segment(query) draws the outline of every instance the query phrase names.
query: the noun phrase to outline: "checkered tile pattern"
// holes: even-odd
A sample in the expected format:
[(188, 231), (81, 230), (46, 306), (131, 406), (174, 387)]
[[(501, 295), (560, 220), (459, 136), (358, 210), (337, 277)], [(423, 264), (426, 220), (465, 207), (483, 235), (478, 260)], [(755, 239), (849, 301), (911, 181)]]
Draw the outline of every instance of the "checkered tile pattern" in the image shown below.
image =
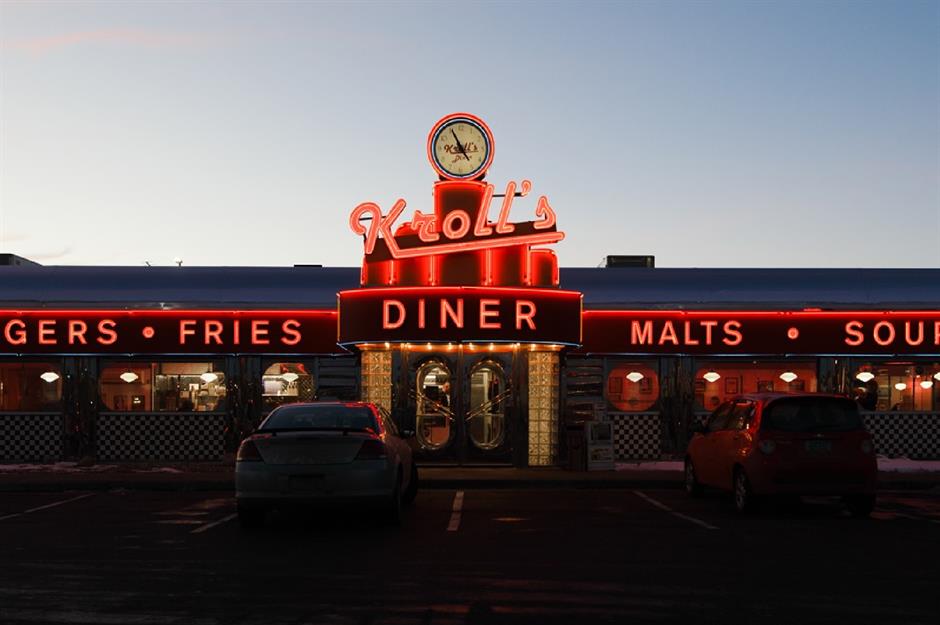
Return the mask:
[(656, 413), (609, 413), (609, 418), (613, 425), (614, 456), (616, 460), (642, 460), (659, 459), (661, 454), (661, 436), (660, 415)]
[(98, 415), (98, 459), (109, 461), (214, 461), (222, 458), (224, 444), (225, 414), (171, 414), (112, 413)]
[(873, 435), (876, 453), (890, 457), (905, 457), (913, 459), (922, 459), (935, 460), (940, 459), (940, 413), (916, 413), (888, 412), (886, 413), (868, 413), (863, 415), (865, 425)]
[(63, 417), (59, 414), (45, 415), (0, 415), (0, 463), (28, 462), (49, 462), (61, 459), (63, 440)]

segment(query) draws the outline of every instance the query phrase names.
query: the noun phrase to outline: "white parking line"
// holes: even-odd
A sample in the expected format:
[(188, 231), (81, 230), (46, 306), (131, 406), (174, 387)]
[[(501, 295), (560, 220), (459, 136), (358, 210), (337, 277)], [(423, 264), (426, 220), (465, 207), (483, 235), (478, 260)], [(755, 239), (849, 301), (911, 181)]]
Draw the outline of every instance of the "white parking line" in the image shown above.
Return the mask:
[(12, 518), (58, 506), (90, 497), (94, 495), (94, 493), (89, 493), (68, 499), (28, 509), (20, 513), (16, 513), (0, 517), (0, 521)]
[(202, 533), (208, 531), (208, 530), (232, 520), (236, 518), (238, 514), (234, 513), (221, 518), (217, 521), (205, 524), (191, 531), (190, 533), (195, 534)]
[(447, 531), (457, 531), (460, 525), (464, 495), (464, 491), (457, 491), (453, 502), (452, 513), (447, 529)]
[(709, 530), (717, 530), (719, 528), (699, 519), (692, 517), (676, 511), (671, 508), (640, 491), (634, 490), (634, 494), (656, 507), (676, 517), (687, 521)]

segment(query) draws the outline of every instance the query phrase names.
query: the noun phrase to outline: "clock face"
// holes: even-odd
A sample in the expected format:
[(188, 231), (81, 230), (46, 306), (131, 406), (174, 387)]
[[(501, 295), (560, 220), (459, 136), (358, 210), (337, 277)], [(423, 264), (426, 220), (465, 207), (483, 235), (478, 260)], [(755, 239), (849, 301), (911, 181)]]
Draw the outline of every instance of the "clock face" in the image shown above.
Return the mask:
[(444, 118), (435, 126), (430, 135), (428, 149), (431, 163), (441, 176), (451, 179), (472, 179), (482, 176), (492, 161), (493, 153), (493, 140), (488, 127), (479, 119), (467, 114), (456, 114)]

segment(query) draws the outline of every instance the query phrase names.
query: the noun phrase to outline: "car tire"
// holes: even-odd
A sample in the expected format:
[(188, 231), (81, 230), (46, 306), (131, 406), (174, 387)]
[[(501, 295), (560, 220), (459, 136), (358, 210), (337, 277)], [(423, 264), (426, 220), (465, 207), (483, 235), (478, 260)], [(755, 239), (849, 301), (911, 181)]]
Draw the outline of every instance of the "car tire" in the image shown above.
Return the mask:
[(852, 495), (844, 498), (845, 504), (851, 515), (856, 518), (868, 518), (874, 510), (876, 499), (875, 495)]
[(245, 529), (257, 529), (264, 526), (266, 512), (263, 508), (237, 505), (237, 514), (240, 526)]
[(402, 495), (402, 502), (405, 504), (412, 504), (417, 496), (419, 481), (418, 472), (416, 464), (412, 461), (408, 487), (407, 488)]
[(684, 465), (684, 476), (686, 493), (691, 497), (697, 497), (702, 495), (704, 489), (702, 485), (698, 480), (691, 458), (686, 458)]
[(735, 469), (733, 477), (733, 500), (735, 509), (738, 514), (745, 515), (754, 511), (758, 506), (758, 499), (753, 492), (751, 485), (744, 470), (739, 467)]
[(399, 471), (394, 489), (390, 499), (385, 505), (385, 509), (383, 514), (385, 522), (389, 525), (396, 526), (401, 524), (402, 512), (402, 492), (401, 487), (402, 483), (401, 472)]

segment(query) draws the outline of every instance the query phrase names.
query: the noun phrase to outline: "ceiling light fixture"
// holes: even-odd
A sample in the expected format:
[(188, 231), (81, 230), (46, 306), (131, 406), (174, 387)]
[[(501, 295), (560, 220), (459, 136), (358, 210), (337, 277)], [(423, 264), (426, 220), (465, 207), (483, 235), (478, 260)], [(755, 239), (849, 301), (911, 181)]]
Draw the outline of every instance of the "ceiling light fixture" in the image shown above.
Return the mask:
[(280, 375), (281, 378), (288, 383), (296, 381), (300, 376), (296, 373), (292, 372), (288, 372)]
[(873, 379), (874, 379), (875, 375), (868, 371), (863, 371), (858, 373), (855, 377), (862, 382), (866, 383)]
[(798, 375), (791, 371), (786, 371), (779, 376), (780, 379), (787, 383), (789, 383), (797, 379)]
[(51, 371), (47, 371), (40, 375), (40, 378), (44, 381), (48, 383), (54, 382), (60, 378), (59, 374), (55, 372)]
[(713, 383), (722, 377), (720, 374), (714, 371), (709, 371), (703, 375), (703, 378), (710, 383)]
[(631, 371), (625, 376), (630, 382), (636, 383), (643, 379), (645, 376), (641, 373), (637, 371)]
[(899, 382), (894, 385), (895, 390), (901, 391), (905, 390), (907, 388), (907, 384), (903, 382)]
[(131, 371), (127, 371), (119, 375), (121, 380), (127, 383), (133, 383), (139, 379), (139, 375)]

